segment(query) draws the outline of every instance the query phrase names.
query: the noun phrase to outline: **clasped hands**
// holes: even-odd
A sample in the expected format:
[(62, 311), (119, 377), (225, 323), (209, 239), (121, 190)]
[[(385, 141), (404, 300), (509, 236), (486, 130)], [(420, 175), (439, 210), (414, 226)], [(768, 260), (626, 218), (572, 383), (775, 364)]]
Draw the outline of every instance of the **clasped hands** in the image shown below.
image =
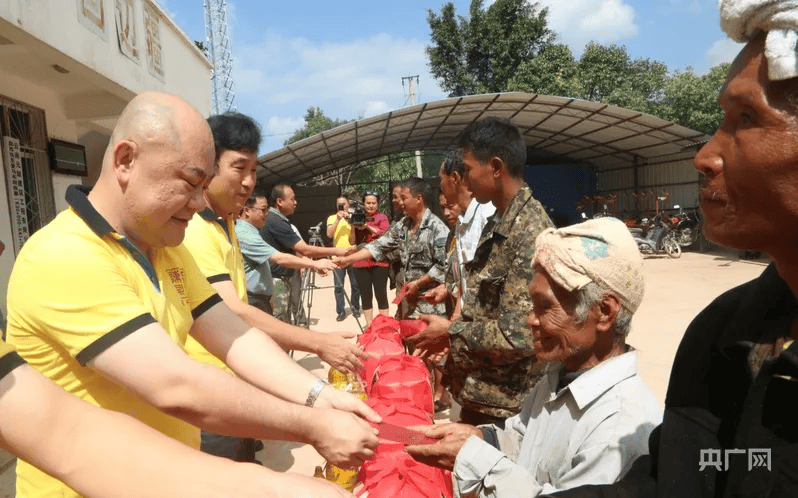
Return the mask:
[(433, 444), (417, 445), (409, 445), (404, 448), (414, 459), (422, 463), (452, 471), (458, 454), (465, 443), (472, 435), (483, 439), (482, 431), (476, 427), (467, 424), (449, 423), (429, 426), (416, 426), (407, 428), (421, 432), (429, 437), (441, 440)]
[(421, 357), (425, 362), (433, 364), (439, 362), (449, 350), (449, 328), (452, 322), (441, 316), (429, 314), (421, 314), (418, 318), (428, 324), (427, 327), (417, 334), (408, 337), (404, 340), (414, 346), (413, 356)]

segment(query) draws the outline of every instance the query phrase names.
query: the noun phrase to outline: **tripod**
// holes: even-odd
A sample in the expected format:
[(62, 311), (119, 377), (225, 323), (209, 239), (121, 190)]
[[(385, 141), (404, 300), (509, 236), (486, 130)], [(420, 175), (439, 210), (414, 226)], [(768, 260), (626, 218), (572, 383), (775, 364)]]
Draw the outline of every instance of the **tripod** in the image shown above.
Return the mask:
[[(330, 288), (334, 288), (334, 286), (317, 286), (315, 280), (316, 272), (307, 268), (303, 274), (300, 295), (301, 308), (306, 308), (306, 316), (308, 327), (311, 319), (311, 311), (313, 304), (313, 293), (315, 289)], [(325, 246), (319, 234), (312, 233), (310, 239), (309, 245), (320, 246)], [(345, 289), (342, 289), (347, 304), (352, 308), (352, 303)], [(362, 333), (364, 329), (358, 317), (354, 317)]]

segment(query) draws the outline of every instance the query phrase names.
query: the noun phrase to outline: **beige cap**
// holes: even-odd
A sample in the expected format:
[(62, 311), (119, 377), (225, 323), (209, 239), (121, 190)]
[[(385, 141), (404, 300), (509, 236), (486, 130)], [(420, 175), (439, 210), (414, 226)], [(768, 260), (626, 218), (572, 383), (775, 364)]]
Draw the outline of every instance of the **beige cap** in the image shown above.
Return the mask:
[(543, 268), (555, 282), (570, 292), (583, 288), (591, 281), (618, 294), (624, 307), (632, 312), (636, 311), (643, 297), (645, 284), (644, 280), (642, 258), (637, 245), (624, 223), (613, 217), (603, 217), (559, 229), (548, 228), (538, 236), (535, 243), (536, 249), (534, 264)]

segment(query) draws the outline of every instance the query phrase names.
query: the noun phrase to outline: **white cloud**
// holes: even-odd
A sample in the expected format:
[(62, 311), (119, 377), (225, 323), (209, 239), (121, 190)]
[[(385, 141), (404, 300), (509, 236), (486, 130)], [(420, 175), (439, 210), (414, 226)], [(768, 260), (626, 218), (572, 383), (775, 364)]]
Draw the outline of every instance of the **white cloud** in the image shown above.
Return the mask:
[(633, 7), (622, 0), (596, 0), (588, 3), (583, 0), (544, 0), (540, 3), (549, 8), (549, 27), (559, 34), (559, 41), (569, 46), (575, 57), (580, 57), (587, 43), (593, 41), (603, 44), (613, 43), (622, 40), (636, 37), (641, 32), (635, 21), (635, 11)]
[(275, 34), (268, 34), (261, 43), (253, 45), (243, 45), (236, 48), (234, 55), (235, 63), (234, 72), (238, 93), (251, 95), (266, 103), (282, 104), (304, 99), (306, 104), (331, 99), (346, 99), (358, 104), (360, 109), (369, 100), (386, 100), (396, 107), (403, 102), (403, 89), (400, 77), (422, 73), (426, 77), (426, 61), (423, 41), (401, 39), (384, 33), (367, 38), (340, 43), (315, 43), (303, 38), (288, 38)]
[(267, 122), (264, 130), (265, 134), (276, 135), (291, 133), (304, 125), (304, 118), (286, 117), (282, 117), (272, 116)]
[[(234, 66), (233, 71), (239, 109), (268, 124), (271, 133), (291, 131), (303, 125), (302, 117), (309, 106), (318, 106), (332, 119), (356, 119), (359, 115), (374, 116), (407, 105), (407, 86), (402, 85), (402, 76), (420, 75), (420, 87), (416, 90), (425, 101), (443, 99), (444, 95), (428, 72), (424, 50), (426, 42), (413, 39), (406, 39), (384, 33), (365, 38), (341, 42), (316, 42), (300, 37), (286, 37), (274, 32), (266, 32), (259, 43), (234, 45)], [(262, 150), (268, 150), (271, 144), (267, 142)]]
[(721, 63), (731, 63), (741, 50), (745, 44), (738, 43), (728, 38), (722, 38), (713, 43), (706, 53), (706, 60), (708, 65), (707, 69)]
[(371, 101), (367, 103), (366, 108), (363, 113), (363, 117), (369, 117), (374, 116), (385, 113), (391, 110), (391, 108), (386, 102), (382, 101)]

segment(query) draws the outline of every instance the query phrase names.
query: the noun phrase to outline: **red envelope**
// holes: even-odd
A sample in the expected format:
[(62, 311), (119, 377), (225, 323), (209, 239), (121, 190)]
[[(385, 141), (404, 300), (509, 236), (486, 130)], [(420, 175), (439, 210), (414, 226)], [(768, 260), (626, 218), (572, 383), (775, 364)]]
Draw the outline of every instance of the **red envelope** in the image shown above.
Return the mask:
[(427, 323), (421, 320), (401, 320), (399, 323), (399, 330), (400, 336), (404, 339), (411, 336), (416, 334), (424, 330), (428, 326)]
[(408, 294), (408, 288), (407, 284), (403, 284), (403, 285), (399, 291), (398, 291), (396, 296), (392, 303), (397, 305), (401, 303), (405, 298)]
[(434, 444), (440, 440), (426, 436), (421, 432), (385, 422), (377, 424), (372, 424), (379, 429), (379, 438), (385, 440), (401, 443), (404, 445), (429, 444)]

